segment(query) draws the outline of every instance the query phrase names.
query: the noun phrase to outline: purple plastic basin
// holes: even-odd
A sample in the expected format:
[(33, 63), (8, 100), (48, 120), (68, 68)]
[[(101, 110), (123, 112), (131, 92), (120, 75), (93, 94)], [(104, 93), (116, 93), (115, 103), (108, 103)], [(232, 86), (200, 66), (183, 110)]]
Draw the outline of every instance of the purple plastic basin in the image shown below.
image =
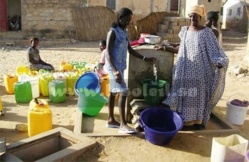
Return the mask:
[(182, 129), (183, 125), (183, 118), (177, 113), (167, 108), (156, 108), (152, 107), (154, 108), (147, 108), (143, 111), (142, 112), (139, 119), (139, 123), (142, 128), (144, 128), (145, 136), (146, 140), (147, 140), (153, 144), (163, 146), (169, 144), (178, 131)]

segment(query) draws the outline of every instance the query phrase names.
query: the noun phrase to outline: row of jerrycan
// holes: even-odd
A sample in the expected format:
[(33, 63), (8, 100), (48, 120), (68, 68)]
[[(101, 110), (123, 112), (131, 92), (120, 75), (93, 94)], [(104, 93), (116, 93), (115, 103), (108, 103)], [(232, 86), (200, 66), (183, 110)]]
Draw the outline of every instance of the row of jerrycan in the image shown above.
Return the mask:
[[(17, 82), (14, 84), (15, 98), (16, 102), (19, 103), (27, 103), (31, 101), (34, 98), (32, 92), (31, 83), (27, 81), (23, 81), (25, 82)], [(64, 102), (66, 99), (66, 89), (65, 84), (63, 81), (59, 80), (51, 80), (53, 81), (49, 82), (49, 98), (51, 102), (56, 103)]]
[(80, 75), (75, 72), (68, 72), (62, 73), (58, 72), (54, 73), (48, 73), (44, 72), (46, 73), (42, 73), (39, 75), (40, 83), (40, 88), (42, 96), (49, 96), (49, 83), (54, 80), (60, 80), (64, 82), (65, 86), (66, 93), (70, 94), (68, 95), (73, 95), (75, 94), (74, 90), (74, 86), (79, 76)]
[[(40, 93), (44, 96), (49, 96), (51, 100), (51, 101), (56, 103), (65, 101), (66, 96), (66, 92), (67, 92), (72, 95), (74, 94), (74, 85), (76, 81), (78, 78), (77, 76), (70, 73), (67, 73), (67, 80), (66, 77), (60, 77), (63, 75), (50, 75), (53, 73), (48, 73), (43, 75), (42, 74), (39, 78), (37, 77), (32, 77), (28, 78), (28, 79), (24, 77), (21, 79), (20, 78), (18, 83), (18, 77), (14, 75), (13, 76), (9, 75), (5, 75), (4, 79), (5, 81), (5, 85), (7, 93), (11, 94), (15, 93), (16, 102), (19, 103), (25, 103), (29, 102), (32, 98), (36, 98), (39, 97)], [(65, 88), (67, 84), (68, 88)]]
[(30, 137), (38, 134), (52, 129), (52, 113), (47, 102), (44, 100), (34, 99), (30, 101), (28, 115), (28, 136)]
[[(47, 96), (49, 95), (48, 84), (51, 81), (55, 79), (64, 81), (67, 88), (67, 93), (70, 95), (74, 95), (74, 87), (75, 83), (79, 77), (79, 74), (76, 72), (67, 72), (63, 73), (59, 72), (53, 73), (47, 72), (43, 70), (40, 70), (39, 73), (38, 77), (39, 79), (39, 86), (40, 92), (42, 96)], [(27, 76), (28, 75), (26, 74), (21, 74), (19, 75), (6, 75), (4, 76), (4, 80), (6, 91), (9, 94), (14, 94), (14, 83), (18, 81), (23, 81), (27, 80), (27, 77), (26, 77), (23, 79), (18, 79), (23, 76)], [(34, 76), (28, 78), (35, 78)]]
[[(39, 79), (38, 77), (21, 77), (20, 82), (18, 82), (18, 77), (14, 75), (13, 76), (9, 75), (5, 75), (4, 79), (6, 85), (5, 85), (7, 93), (12, 94), (15, 92), (15, 98), (17, 103), (25, 103), (29, 102), (33, 99), (31, 98), (35, 98), (39, 97), (40, 93), (44, 96), (49, 96), (50, 100), (55, 103), (64, 102), (66, 99), (66, 91), (70, 94), (74, 94), (74, 87), (78, 77), (75, 73), (71, 73), (69, 72), (64, 75), (61, 73), (50, 73), (44, 72), (39, 75)], [(107, 76), (103, 76), (105, 77), (101, 77), (101, 92), (104, 96), (108, 97), (109, 93), (109, 77)]]
[[(28, 67), (25, 65), (21, 65), (16, 68), (16, 72), (15, 75), (5, 75), (4, 78), (5, 85), (6, 91), (9, 94), (14, 94), (14, 83), (18, 81), (19, 81), (19, 76), (30, 74), (28, 75), (37, 75), (38, 73), (39, 79), (39, 86), (40, 92), (42, 96), (48, 96), (49, 94), (48, 83), (52, 80), (57, 79), (62, 80), (65, 82), (67, 93), (70, 95), (75, 95), (74, 88), (75, 83), (79, 77), (80, 74), (78, 72), (74, 71), (68, 71), (64, 73), (60, 72), (51, 73), (44, 70), (42, 69), (38, 71), (40, 72), (34, 71), (30, 71)], [(70, 69), (65, 69), (68, 70), (72, 70), (72, 68), (68, 68)], [(34, 96), (32, 97), (36, 97), (38, 96)], [(31, 84), (32, 86), (32, 81)]]
[[(36, 80), (34, 77), (34, 80), (31, 80), (12, 82), (14, 84), (12, 89), (8, 88), (7, 89), (14, 93), (15, 91), (15, 99), (17, 103), (26, 103), (30, 102), (33, 98), (35, 98), (39, 97), (39, 80)], [(66, 99), (66, 89), (65, 84), (63, 81), (59, 80), (52, 80), (49, 84), (48, 91), (50, 100), (55, 103), (64, 102)]]

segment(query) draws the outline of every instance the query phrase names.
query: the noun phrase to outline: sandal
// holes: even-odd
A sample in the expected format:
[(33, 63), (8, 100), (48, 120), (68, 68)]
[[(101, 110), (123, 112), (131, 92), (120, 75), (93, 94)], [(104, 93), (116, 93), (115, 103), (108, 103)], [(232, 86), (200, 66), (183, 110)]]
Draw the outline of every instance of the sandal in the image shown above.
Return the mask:
[(115, 121), (108, 121), (106, 125), (107, 128), (119, 128), (120, 127), (120, 123), (114, 120)]
[(118, 133), (123, 134), (133, 134), (138, 132), (134, 129), (127, 126), (126, 127), (125, 126), (121, 127), (118, 131)]
[(109, 128), (119, 128), (120, 126), (121, 125), (110, 124), (106, 124), (106, 127)]

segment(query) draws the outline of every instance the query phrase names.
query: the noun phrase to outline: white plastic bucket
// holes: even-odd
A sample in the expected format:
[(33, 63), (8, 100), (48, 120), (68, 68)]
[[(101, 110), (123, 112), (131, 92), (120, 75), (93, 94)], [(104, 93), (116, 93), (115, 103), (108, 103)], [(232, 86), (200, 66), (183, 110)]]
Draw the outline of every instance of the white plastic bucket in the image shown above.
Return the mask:
[(26, 81), (30, 82), (32, 91), (32, 97), (34, 98), (38, 98), (40, 96), (39, 83), (39, 78), (37, 77), (32, 77), (28, 75), (22, 75), (18, 77), (18, 81), (24, 82)]
[(33, 77), (28, 80), (31, 84), (32, 92), (33, 99), (34, 98), (38, 98), (40, 96), (39, 85), (39, 78), (37, 77)]
[(229, 102), (227, 102), (227, 104), (226, 119), (231, 123), (237, 125), (243, 125), (244, 123), (245, 118), (247, 113), (248, 107), (244, 107), (232, 105), (229, 100)]
[(235, 134), (225, 137), (214, 137), (212, 140), (211, 158), (211, 162), (244, 162), (247, 149), (248, 145), (248, 140), (237, 134)]

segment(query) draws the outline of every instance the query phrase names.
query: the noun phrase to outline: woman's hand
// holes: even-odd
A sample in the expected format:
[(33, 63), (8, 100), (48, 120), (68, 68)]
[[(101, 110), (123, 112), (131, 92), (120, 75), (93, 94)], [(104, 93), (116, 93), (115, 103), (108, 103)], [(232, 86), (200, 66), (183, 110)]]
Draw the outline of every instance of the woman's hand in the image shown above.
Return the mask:
[(160, 50), (169, 52), (174, 53), (178, 53), (179, 49), (179, 45), (177, 43), (176, 46), (173, 46), (169, 45), (171, 46), (163, 45), (158, 45), (154, 46), (155, 51), (156, 50)]
[(155, 48), (153, 49), (158, 50), (164, 50), (164, 49), (163, 45), (157, 45), (153, 47)]
[(121, 83), (121, 79), (122, 79), (120, 74), (119, 71), (115, 71), (117, 72), (114, 72), (115, 79), (117, 83)]
[(218, 68), (220, 69), (224, 67), (219, 63), (217, 65), (217, 69)]

